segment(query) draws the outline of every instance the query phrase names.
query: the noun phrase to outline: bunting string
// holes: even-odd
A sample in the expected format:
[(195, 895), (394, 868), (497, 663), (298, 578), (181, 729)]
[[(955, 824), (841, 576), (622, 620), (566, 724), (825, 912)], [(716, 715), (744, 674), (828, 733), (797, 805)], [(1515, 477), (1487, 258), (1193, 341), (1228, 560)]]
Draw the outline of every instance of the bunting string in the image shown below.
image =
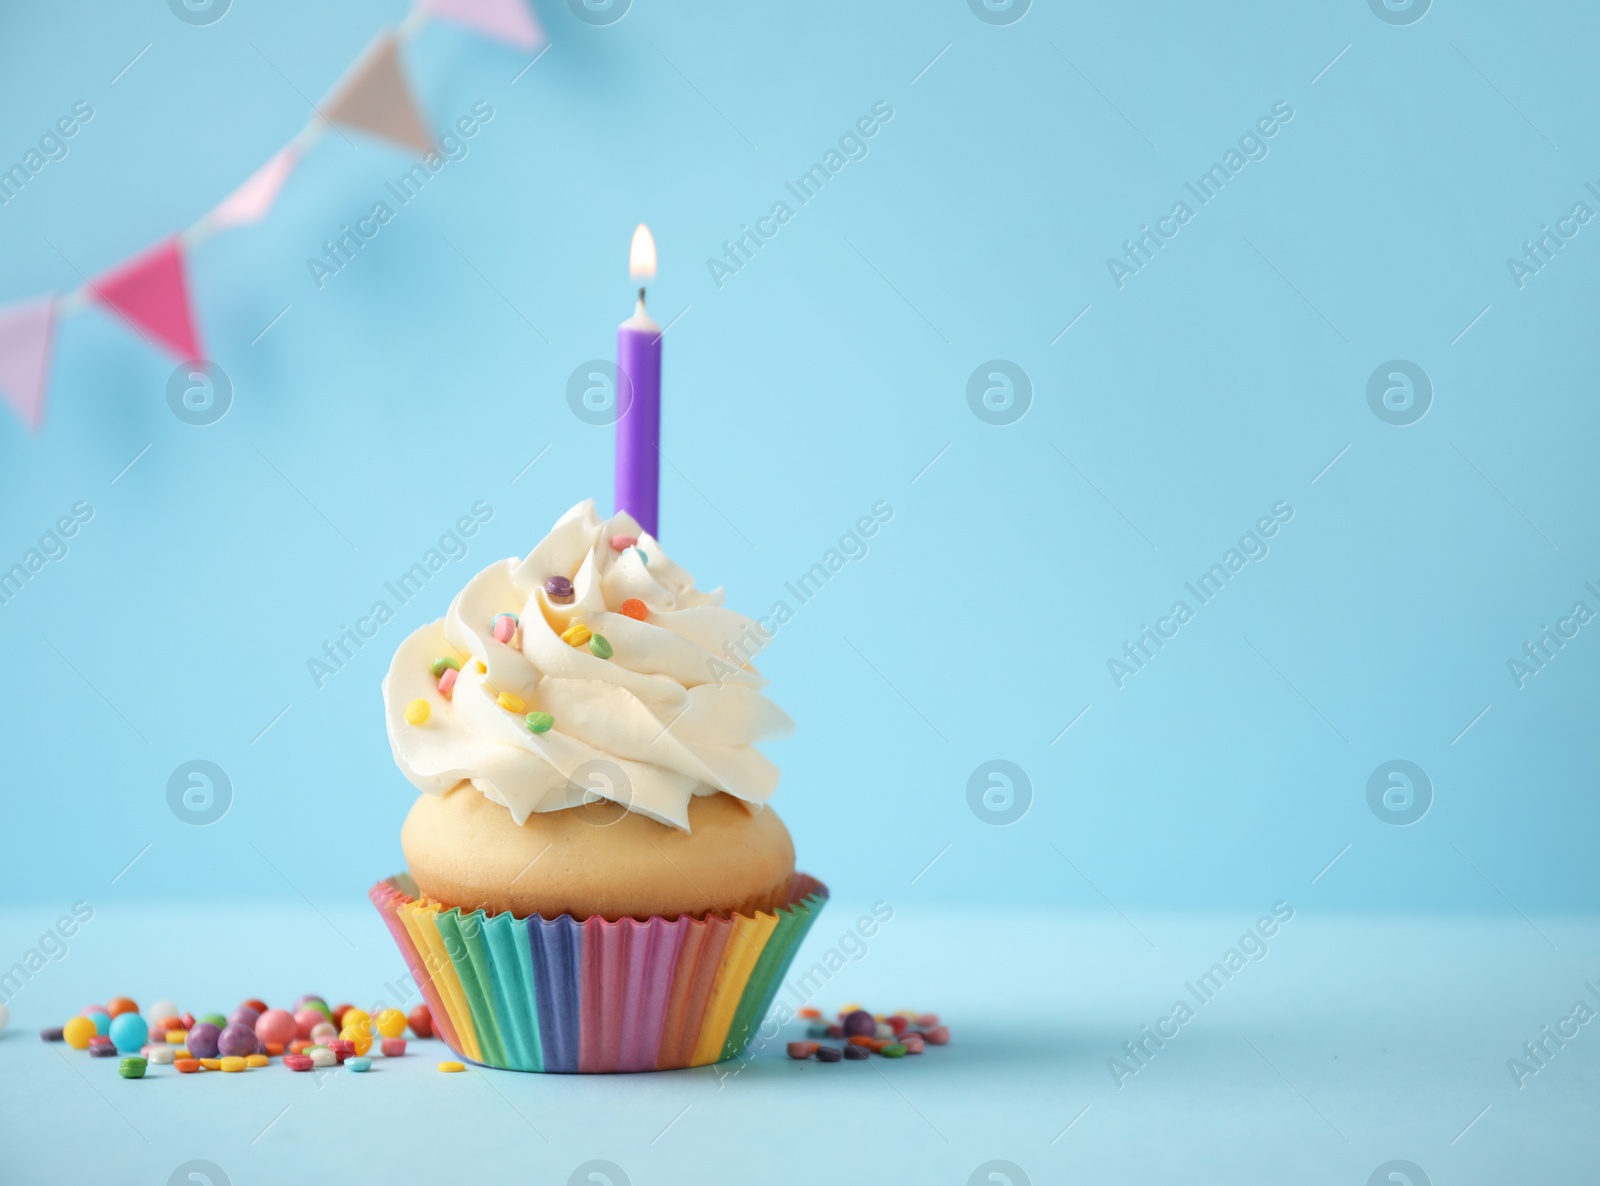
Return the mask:
[(545, 37), (526, 0), (418, 0), (398, 28), (382, 30), (338, 81), (302, 129), (254, 173), (192, 225), (59, 296), (52, 294), (0, 306), (0, 395), (29, 430), (37, 433), (43, 419), (57, 321), (98, 305), (112, 312), (145, 340), (184, 361), (200, 360), (204, 353), (188, 290), (186, 257), (221, 230), (257, 224), (267, 215), (297, 165), (330, 130), (350, 129), (424, 155), (435, 150), (436, 141), (416, 101), (399, 51), (433, 18), (461, 25), (483, 36), (529, 51), (544, 45)]

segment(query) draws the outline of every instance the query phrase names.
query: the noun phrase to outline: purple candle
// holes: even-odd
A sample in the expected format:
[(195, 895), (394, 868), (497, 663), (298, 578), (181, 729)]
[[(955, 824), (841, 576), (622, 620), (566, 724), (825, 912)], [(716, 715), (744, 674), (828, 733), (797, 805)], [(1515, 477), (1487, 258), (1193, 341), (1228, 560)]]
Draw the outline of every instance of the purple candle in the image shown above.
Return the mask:
[[(640, 287), (635, 313), (619, 326), (617, 344), (617, 401), (620, 413), (616, 428), (615, 510), (629, 512), (649, 536), (658, 537), (661, 329), (645, 310), (645, 289)], [(630, 251), (630, 273), (635, 279), (652, 280), (656, 267), (655, 244), (647, 227), (640, 223), (634, 234)]]

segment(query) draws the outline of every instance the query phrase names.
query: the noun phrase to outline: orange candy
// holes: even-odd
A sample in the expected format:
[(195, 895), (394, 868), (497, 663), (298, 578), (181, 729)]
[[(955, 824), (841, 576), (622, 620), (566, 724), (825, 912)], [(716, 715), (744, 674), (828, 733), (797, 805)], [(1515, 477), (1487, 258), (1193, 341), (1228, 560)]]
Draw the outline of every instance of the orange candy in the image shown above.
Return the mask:
[(649, 610), (640, 599), (630, 598), (623, 601), (620, 607), (621, 613), (633, 619), (642, 621), (646, 619)]
[(125, 997), (114, 997), (108, 1002), (107, 1009), (109, 1016), (114, 1018), (124, 1013), (138, 1013), (138, 1007), (134, 1001)]
[(184, 1074), (195, 1073), (201, 1069), (201, 1064), (200, 1060), (189, 1058), (175, 1060), (174, 1065), (177, 1071)]
[(848, 1038), (849, 1044), (868, 1048), (872, 1048), (873, 1043), (878, 1040), (869, 1036), (856, 1035)]
[(274, 1057), (284, 1054), (284, 1047), (282, 1043), (270, 1042), (266, 1044), (267, 1054)]
[(811, 1020), (820, 1019), (821, 1015), (820, 1010), (810, 1006), (801, 1008), (798, 1012), (797, 1016), (801, 1019)]

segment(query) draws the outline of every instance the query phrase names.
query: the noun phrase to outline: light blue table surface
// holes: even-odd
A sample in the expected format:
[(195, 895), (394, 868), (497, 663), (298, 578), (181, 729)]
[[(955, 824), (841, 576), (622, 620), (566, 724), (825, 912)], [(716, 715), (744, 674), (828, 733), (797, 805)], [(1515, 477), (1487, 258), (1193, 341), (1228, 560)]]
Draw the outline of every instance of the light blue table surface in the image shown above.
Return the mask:
[[(250, 909), (106, 907), (13, 1001), (13, 1024), (0, 1041), (0, 1161), (6, 1183), (166, 1182), (179, 1165), (198, 1158), (220, 1166), (234, 1186), (292, 1182), (564, 1182), (585, 1161), (619, 1165), (631, 1184), (770, 1182), (963, 1183), (985, 1161), (1008, 1160), (1032, 1182), (1365, 1183), (1381, 1163), (1404, 1158), (1423, 1168), (1432, 1184), (1595, 1181), (1600, 1028), (1586, 1025), (1519, 1087), (1506, 1062), (1591, 995), (1585, 981), (1600, 981), (1600, 927), (1560, 917), (1363, 920), (1322, 913), (1308, 885), (1290, 922), (1120, 1089), (1106, 1063), (1172, 1007), (1254, 920), (1223, 915), (1049, 913), (988, 915), (902, 909), (817, 999), (829, 1011), (848, 1001), (940, 1011), (953, 1029), (950, 1046), (896, 1062), (793, 1064), (776, 1044), (739, 1067), (629, 1076), (547, 1076), (481, 1070), (439, 1075), (442, 1042), (416, 1042), (403, 1060), (377, 1060), (371, 1073), (293, 1074), (277, 1066), (240, 1075), (183, 1076), (157, 1067), (142, 1081), (121, 1081), (115, 1063), (38, 1041), (36, 1028), (118, 993), (224, 1010), (251, 994), (276, 1002), (313, 990), (363, 1003), (387, 998), (404, 966), (372, 910)], [(823, 914), (799, 959), (809, 965), (857, 914), (836, 901)], [(0, 917), (5, 950), (20, 950), (46, 919), (13, 911)]]

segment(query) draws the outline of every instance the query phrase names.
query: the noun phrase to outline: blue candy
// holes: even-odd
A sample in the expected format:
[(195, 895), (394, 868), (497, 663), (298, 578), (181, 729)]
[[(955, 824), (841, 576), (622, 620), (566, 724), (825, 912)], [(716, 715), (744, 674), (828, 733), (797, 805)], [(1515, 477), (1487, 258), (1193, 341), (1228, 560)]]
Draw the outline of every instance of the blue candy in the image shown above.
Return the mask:
[(137, 1052), (149, 1039), (148, 1023), (138, 1012), (125, 1012), (109, 1020), (108, 1032), (116, 1049), (121, 1052)]

